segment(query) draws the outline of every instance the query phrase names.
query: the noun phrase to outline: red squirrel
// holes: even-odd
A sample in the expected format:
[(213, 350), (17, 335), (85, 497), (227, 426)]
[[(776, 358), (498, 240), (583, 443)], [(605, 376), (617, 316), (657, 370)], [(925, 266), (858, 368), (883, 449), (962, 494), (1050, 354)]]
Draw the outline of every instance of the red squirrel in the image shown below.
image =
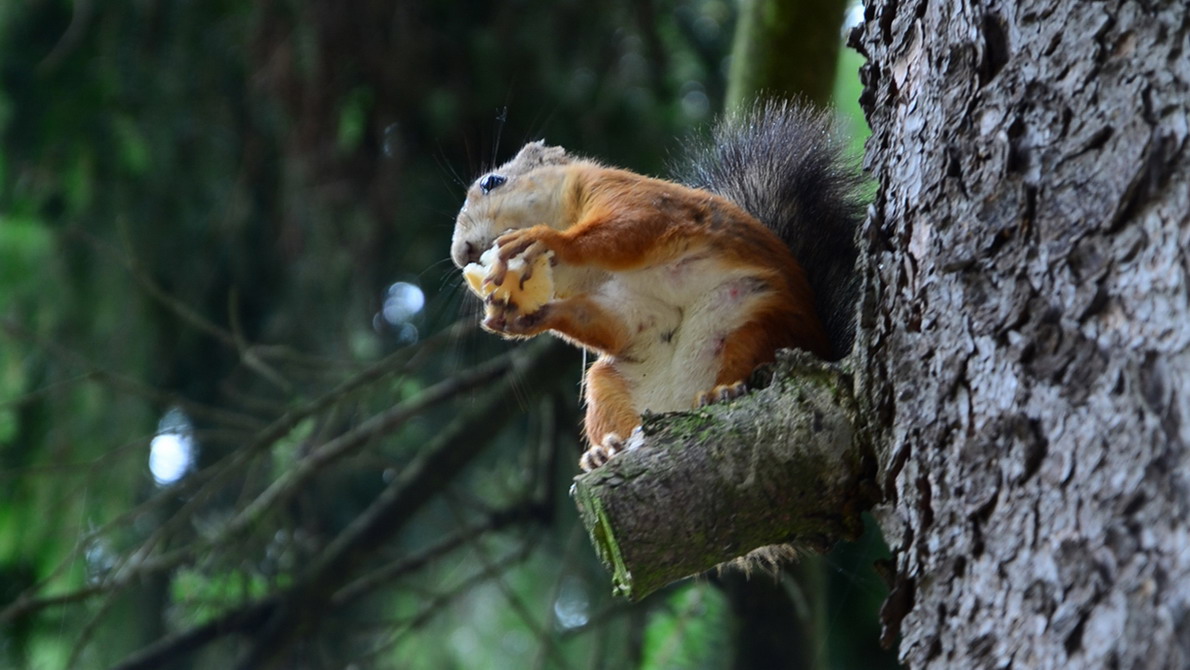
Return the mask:
[(590, 447), (579, 463), (584, 470), (595, 469), (620, 452), (645, 413), (680, 411), (741, 394), (748, 377), (758, 365), (773, 361), (779, 348), (802, 348), (825, 358), (838, 358), (850, 347), (855, 291), (855, 231), (859, 216), (855, 197), (856, 175), (845, 166), (842, 150), (825, 116), (802, 107), (773, 101), (721, 124), (708, 144), (688, 161), (685, 185), (602, 165), (540, 142), (527, 143), (512, 160), (473, 182), (456, 220), (450, 254), (485, 304), (484, 328), (508, 338), (525, 338), (549, 331), (600, 356), (585, 374), (586, 432)]

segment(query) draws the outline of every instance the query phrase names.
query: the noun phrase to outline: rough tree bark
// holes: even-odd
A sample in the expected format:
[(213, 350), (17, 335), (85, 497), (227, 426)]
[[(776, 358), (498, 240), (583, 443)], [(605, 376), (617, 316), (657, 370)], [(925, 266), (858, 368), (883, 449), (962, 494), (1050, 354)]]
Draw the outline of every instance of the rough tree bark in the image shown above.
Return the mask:
[(911, 667), (1063, 667), (1177, 668), (1190, 666), (1190, 305), (1190, 160), (1185, 147), (1190, 103), (1190, 19), (1186, 2), (1101, 2), (1070, 0), (971, 3), (888, 0), (870, 5), (853, 41), (867, 55), (865, 105), (873, 132), (866, 162), (880, 185), (870, 224), (871, 310), (859, 343), (870, 409), (887, 420), (882, 528), (896, 555), (896, 583), (885, 614), (890, 636), (900, 626), (900, 657)]

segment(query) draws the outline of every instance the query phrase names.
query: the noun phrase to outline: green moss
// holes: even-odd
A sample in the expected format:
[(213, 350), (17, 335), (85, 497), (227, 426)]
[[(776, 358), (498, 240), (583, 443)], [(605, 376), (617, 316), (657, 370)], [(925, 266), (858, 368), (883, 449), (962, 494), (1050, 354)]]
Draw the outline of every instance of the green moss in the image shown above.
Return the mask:
[(678, 437), (692, 437), (701, 434), (709, 424), (713, 423), (713, 418), (704, 410), (692, 410), (694, 411), (651, 415), (646, 415), (642, 421), (642, 429), (646, 435), (655, 435), (663, 432)]
[(590, 489), (581, 482), (576, 482), (574, 492), (584, 524), (590, 529), (590, 537), (600, 559), (613, 575), (613, 594), (633, 598), (633, 576), (626, 566), (611, 523), (601, 502), (596, 496), (591, 495)]

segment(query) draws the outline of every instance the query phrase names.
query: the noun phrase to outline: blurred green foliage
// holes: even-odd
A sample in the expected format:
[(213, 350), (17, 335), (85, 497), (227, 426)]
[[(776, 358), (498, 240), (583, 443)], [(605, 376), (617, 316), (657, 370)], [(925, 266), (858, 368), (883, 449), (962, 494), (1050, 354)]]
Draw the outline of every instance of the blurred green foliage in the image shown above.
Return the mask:
[[(735, 5), (715, 0), (599, 4), (532, 0), (508, 3), (273, 0), (257, 3), (105, 3), (32, 0), (0, 6), (0, 565), (0, 666), (36, 668), (107, 667), (167, 635), (188, 631), (286, 588), (463, 408), (481, 401), (479, 390), (426, 410), (328, 466), (229, 543), (221, 533), (246, 504), (292, 473), (312, 451), (387, 409), (509, 348), (480, 333), (432, 339), (475, 311), (446, 255), (454, 213), (469, 180), (537, 136), (646, 173), (659, 173), (678, 141), (722, 108)], [(635, 606), (611, 600), (606, 577), (578, 528), (566, 489), (575, 468), (579, 353), (549, 389), (523, 389), (523, 410), (504, 433), (475, 435), (491, 446), (350, 578), (392, 567), (395, 576), (321, 618), (280, 661), (287, 667), (513, 668), (532, 667), (719, 667), (726, 662), (723, 595), (707, 582), (684, 585)], [(178, 483), (158, 485), (148, 467), (152, 438), (162, 432), (193, 446), (195, 460)], [(252, 646), (252, 635), (231, 635), (171, 658), (166, 668), (228, 667)], [(388, 288), (400, 280), (421, 287), (427, 306), (409, 318), (385, 320)], [(865, 575), (842, 586), (868, 616), (882, 594)], [(523, 519), (484, 526), (482, 520), (527, 498), (545, 501)], [(845, 51), (839, 98), (856, 100), (855, 55)], [(257, 444), (264, 429), (325, 400), (273, 439)], [(483, 532), (430, 551), (471, 526)], [(170, 555), (182, 557), (165, 569), (143, 567)], [(858, 575), (868, 552), (844, 568)], [(404, 571), (394, 569), (422, 554), (429, 557)], [(849, 639), (835, 620), (830, 639)], [(171, 408), (186, 420), (166, 425)]]

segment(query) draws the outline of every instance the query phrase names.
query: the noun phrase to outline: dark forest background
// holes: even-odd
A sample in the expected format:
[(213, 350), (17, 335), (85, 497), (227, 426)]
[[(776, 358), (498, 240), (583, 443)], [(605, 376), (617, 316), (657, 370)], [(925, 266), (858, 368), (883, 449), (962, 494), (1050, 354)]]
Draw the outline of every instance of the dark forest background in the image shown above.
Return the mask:
[[(524, 0), (519, 2), (124, 2), (33, 0), (0, 7), (0, 661), (3, 667), (561, 668), (740, 668), (759, 638), (775, 630), (793, 667), (877, 667), (891, 660), (877, 645), (876, 609), (886, 593), (870, 566), (882, 553), (874, 536), (786, 568), (779, 577), (710, 576), (684, 582), (634, 605), (614, 598), (566, 493), (578, 456), (580, 353), (545, 341), (511, 346), (475, 329), (477, 309), (446, 256), (453, 219), (468, 181), (537, 137), (648, 174), (662, 174), (681, 142), (724, 110), (737, 4), (711, 0), (595, 3)], [(859, 151), (863, 138), (856, 53), (841, 51), (834, 99)], [(834, 57), (813, 66), (835, 71)]]

